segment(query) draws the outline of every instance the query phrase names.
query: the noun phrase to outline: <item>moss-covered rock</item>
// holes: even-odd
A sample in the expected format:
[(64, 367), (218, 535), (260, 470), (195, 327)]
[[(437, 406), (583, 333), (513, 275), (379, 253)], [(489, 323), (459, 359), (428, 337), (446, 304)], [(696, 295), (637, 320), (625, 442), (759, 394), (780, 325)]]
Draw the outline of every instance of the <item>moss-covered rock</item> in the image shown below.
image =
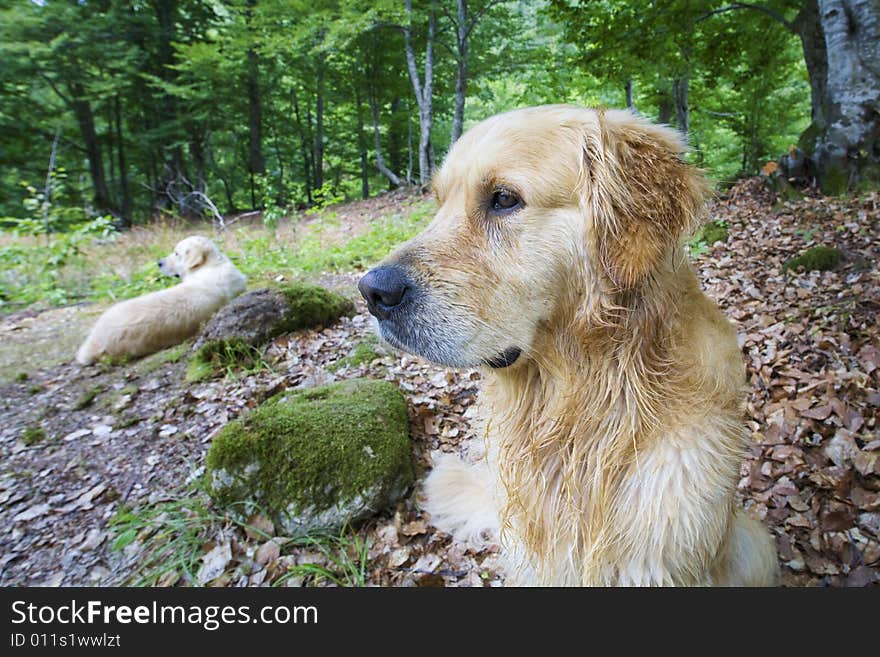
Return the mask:
[(216, 313), (205, 327), (194, 345), (194, 352), (189, 361), (186, 379), (192, 382), (203, 380), (229, 368), (248, 368), (260, 361), (261, 346), (275, 337), (301, 329), (326, 327), (342, 317), (354, 313), (354, 305), (350, 300), (318, 286), (304, 283), (293, 283), (283, 287), (259, 289), (239, 296)]
[(845, 258), (844, 254), (839, 250), (835, 248), (824, 246), (816, 246), (808, 249), (798, 256), (790, 259), (783, 264), (783, 271), (790, 270), (797, 270), (797, 268), (802, 266), (806, 271), (825, 271), (834, 269), (844, 262)]
[(194, 346), (198, 349), (207, 342), (222, 340), (238, 340), (255, 346), (259, 346), (280, 335), (302, 329), (325, 327), (332, 324), (344, 315), (351, 315), (354, 311), (354, 305), (350, 300), (318, 286), (304, 283), (293, 283), (284, 287), (259, 289), (239, 296), (216, 313), (205, 327)]
[(405, 494), (414, 477), (410, 451), (408, 418), (405, 402), (399, 390), (389, 382), (364, 379), (353, 379), (314, 388), (280, 393), (238, 420), (229, 423), (214, 439), (206, 459), (206, 479), (209, 491), (216, 502), (243, 516), (262, 510), (288, 535), (295, 536), (317, 531), (336, 531), (349, 522), (356, 522), (389, 506)]

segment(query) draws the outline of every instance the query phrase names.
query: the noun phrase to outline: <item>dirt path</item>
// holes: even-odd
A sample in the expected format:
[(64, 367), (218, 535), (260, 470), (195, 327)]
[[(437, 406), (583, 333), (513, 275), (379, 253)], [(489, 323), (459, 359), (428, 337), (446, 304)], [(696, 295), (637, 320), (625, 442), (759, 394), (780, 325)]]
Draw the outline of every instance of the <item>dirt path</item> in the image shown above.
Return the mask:
[(0, 383), (9, 382), (22, 373), (30, 373), (45, 368), (51, 368), (73, 360), (76, 351), (104, 307), (94, 304), (85, 304), (41, 311), (24, 311), (0, 318)]

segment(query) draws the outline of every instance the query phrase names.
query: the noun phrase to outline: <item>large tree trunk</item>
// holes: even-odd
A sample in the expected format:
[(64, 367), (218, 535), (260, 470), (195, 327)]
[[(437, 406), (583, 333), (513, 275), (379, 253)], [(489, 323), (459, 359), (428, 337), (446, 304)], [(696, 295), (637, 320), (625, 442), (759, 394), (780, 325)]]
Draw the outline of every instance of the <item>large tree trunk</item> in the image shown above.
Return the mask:
[(107, 188), (100, 144), (96, 132), (94, 116), (91, 105), (85, 95), (85, 90), (79, 82), (70, 84), (73, 110), (77, 119), (87, 155), (94, 193), (93, 201), (96, 208), (101, 211), (112, 210), (112, 205)]
[[(840, 193), (864, 180), (880, 181), (880, 0), (818, 0), (817, 16), (824, 39), (826, 61), (824, 86), (820, 79), (811, 84), (815, 94), (821, 94), (817, 100), (814, 96), (813, 124), (808, 132), (815, 136), (815, 144), (811, 151), (823, 190), (833, 193)], [(816, 25), (805, 19), (800, 26), (806, 61), (822, 53), (821, 44), (815, 41)], [(821, 76), (823, 67), (818, 66), (809, 74)]]
[(462, 134), (466, 96), (468, 72), (467, 64), (468, 50), (468, 34), (469, 30), (467, 18), (467, 4), (465, 0), (457, 0), (458, 19), (456, 39), (457, 71), (453, 121), (450, 145), (454, 144)]
[(412, 0), (406, 0), (405, 6), (409, 24), (404, 29), (405, 44), (407, 65), (419, 109), (419, 146), (418, 150), (419, 168), (419, 181), (421, 185), (426, 185), (430, 180), (433, 164), (431, 141), (433, 93), (433, 84), (434, 62), (433, 49), (436, 27), (435, 5), (432, 0), (426, 40), (424, 84), (422, 83), (417, 69), (411, 34), (412, 16)]

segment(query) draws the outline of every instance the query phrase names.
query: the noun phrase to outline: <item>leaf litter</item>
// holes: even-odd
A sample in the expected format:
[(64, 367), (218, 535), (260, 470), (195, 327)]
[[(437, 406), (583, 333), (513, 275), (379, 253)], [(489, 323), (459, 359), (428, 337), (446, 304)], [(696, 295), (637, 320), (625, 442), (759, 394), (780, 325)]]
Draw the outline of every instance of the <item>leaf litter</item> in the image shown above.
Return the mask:
[[(880, 195), (851, 198), (808, 197), (776, 206), (760, 179), (745, 179), (710, 204), (710, 219), (727, 222), (730, 238), (697, 251), (693, 258), (704, 289), (735, 323), (749, 378), (745, 419), (751, 435), (737, 490), (742, 505), (771, 528), (778, 547), (784, 586), (862, 586), (880, 583), (880, 439), (877, 428), (880, 399), (880, 341), (876, 316), (880, 307), (880, 275), (877, 270)], [(374, 332), (365, 307), (358, 301), (357, 314), (329, 328), (279, 337), (264, 353), (269, 367), (189, 386), (183, 382), (184, 362), (166, 362), (151, 370), (135, 363), (107, 371), (63, 365), (34, 372), (27, 381), (1, 385), (0, 434), (3, 468), (0, 474), (0, 585), (112, 585), (136, 580), (152, 543), (171, 509), (121, 538), (111, 525), (115, 517), (138, 509), (184, 499), (199, 480), (210, 441), (224, 424), (281, 390), (359, 376), (394, 380), (406, 396), (411, 420), (412, 448), (420, 480), (430, 468), (432, 452), (466, 453), (476, 442), (473, 404), (480, 387), (479, 371), (443, 369), (406, 354), (385, 351), (371, 362), (327, 370)], [(276, 535), (272, 521), (259, 514), (235, 523), (216, 508), (207, 520), (187, 519), (199, 528), (188, 564), (168, 568), (154, 579), (158, 585), (200, 584), (222, 586), (380, 585), (385, 586), (497, 586), (504, 583), (496, 546), (462, 547), (434, 528), (419, 505), (419, 488), (395, 507), (342, 537), (303, 539)], [(834, 245), (846, 254), (846, 265), (828, 272), (783, 271), (783, 264), (809, 246)], [(316, 282), (354, 296), (358, 274), (326, 274)], [(25, 446), (21, 432), (36, 425), (46, 431), (48, 439)], [(86, 409), (76, 409), (76, 400), (99, 385), (103, 390)]]

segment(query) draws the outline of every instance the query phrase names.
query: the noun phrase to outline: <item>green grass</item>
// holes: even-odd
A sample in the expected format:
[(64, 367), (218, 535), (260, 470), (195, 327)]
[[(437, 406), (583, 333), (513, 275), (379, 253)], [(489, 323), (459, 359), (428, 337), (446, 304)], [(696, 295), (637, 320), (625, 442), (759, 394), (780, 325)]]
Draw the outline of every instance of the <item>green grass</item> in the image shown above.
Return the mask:
[(321, 535), (302, 537), (293, 541), (292, 545), (308, 547), (319, 551), (328, 562), (329, 566), (311, 563), (304, 563), (290, 567), (286, 573), (273, 582), (272, 586), (280, 586), (293, 577), (301, 577), (309, 583), (318, 584), (324, 580), (329, 581), (341, 587), (364, 587), (366, 583), (366, 569), (368, 561), (369, 543), (358, 535), (349, 535), (347, 528), (338, 535)]
[(53, 247), (43, 238), (28, 237), (0, 231), (0, 313), (13, 311), (37, 302), (47, 305), (62, 305), (81, 300), (109, 303), (173, 285), (176, 280), (160, 275), (156, 261), (171, 252), (175, 244), (185, 236), (196, 233), (211, 236), (248, 278), (251, 287), (267, 284), (280, 275), (290, 280), (306, 274), (364, 269), (378, 262), (399, 244), (417, 234), (428, 222), (435, 209), (432, 201), (413, 201), (400, 212), (371, 219), (364, 230), (351, 235), (335, 211), (328, 210), (305, 217), (295, 217), (293, 223), (273, 232), (260, 225), (232, 225), (225, 235), (216, 235), (209, 224), (188, 225), (181, 222), (156, 223), (114, 235), (81, 248), (57, 265), (48, 265)]
[(85, 391), (80, 396), (75, 402), (72, 408), (74, 410), (82, 410), (92, 405), (96, 397), (104, 391), (104, 385), (96, 385)]
[(121, 507), (108, 524), (114, 535), (112, 545), (113, 550), (121, 550), (139, 540), (143, 549), (139, 564), (126, 583), (135, 586), (155, 586), (161, 583), (173, 583), (181, 576), (188, 584), (196, 584), (200, 560), (203, 554), (202, 545), (209, 540), (218, 526), (228, 525), (232, 520), (213, 511), (207, 499), (200, 492), (179, 499), (143, 505), (136, 508)]
[(27, 446), (32, 446), (41, 442), (47, 438), (47, 434), (43, 428), (36, 426), (31, 426), (26, 428), (25, 428), (21, 435), (22, 442)]
[[(134, 508), (122, 506), (109, 523), (113, 536), (111, 545), (114, 550), (123, 550), (136, 541), (141, 545), (139, 562), (126, 583), (135, 586), (150, 586), (179, 584), (198, 585), (197, 575), (205, 552), (205, 545), (221, 530), (235, 525), (241, 530), (246, 529), (260, 540), (261, 531), (229, 516), (217, 512), (202, 491), (196, 488), (183, 498), (142, 505)], [(369, 544), (357, 535), (350, 535), (347, 529), (337, 535), (318, 535), (302, 537), (284, 544), (284, 550), (306, 547), (321, 553), (328, 565), (305, 563), (293, 566), (272, 582), (273, 587), (281, 585), (294, 576), (304, 578), (304, 583), (313, 584), (329, 581), (341, 586), (365, 586)]]

